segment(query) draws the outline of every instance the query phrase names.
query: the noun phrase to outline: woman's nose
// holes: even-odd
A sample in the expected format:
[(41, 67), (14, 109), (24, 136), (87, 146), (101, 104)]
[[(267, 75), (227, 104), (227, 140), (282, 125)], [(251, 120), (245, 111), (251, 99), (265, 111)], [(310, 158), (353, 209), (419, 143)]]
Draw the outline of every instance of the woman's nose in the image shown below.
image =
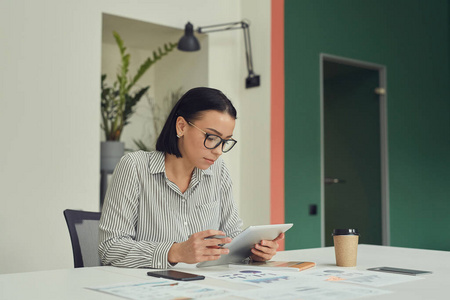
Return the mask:
[(222, 144), (219, 145), (219, 146), (213, 149), (212, 150), (213, 153), (220, 156), (220, 154), (221, 156), (223, 152), (222, 151)]

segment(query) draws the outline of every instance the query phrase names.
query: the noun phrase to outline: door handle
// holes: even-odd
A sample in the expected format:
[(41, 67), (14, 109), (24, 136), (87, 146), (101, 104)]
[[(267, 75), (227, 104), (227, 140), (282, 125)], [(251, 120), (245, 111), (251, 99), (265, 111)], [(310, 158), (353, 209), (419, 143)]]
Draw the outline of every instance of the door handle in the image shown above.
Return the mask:
[(331, 178), (325, 177), (324, 179), (324, 183), (328, 185), (340, 183), (345, 183), (346, 181), (342, 179), (335, 178)]

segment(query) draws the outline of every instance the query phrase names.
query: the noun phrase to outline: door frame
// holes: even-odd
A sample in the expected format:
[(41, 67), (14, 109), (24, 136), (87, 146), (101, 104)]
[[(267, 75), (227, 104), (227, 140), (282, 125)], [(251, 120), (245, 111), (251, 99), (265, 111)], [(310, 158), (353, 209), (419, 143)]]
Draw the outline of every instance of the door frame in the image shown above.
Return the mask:
[(324, 140), (324, 85), (323, 62), (327, 61), (379, 71), (379, 88), (384, 89), (385, 93), (379, 94), (380, 122), (380, 135), (381, 187), (381, 221), (382, 245), (390, 246), (389, 189), (388, 151), (387, 111), (387, 96), (386, 89), (387, 83), (386, 66), (367, 62), (338, 56), (328, 54), (324, 53), (320, 53), (320, 130), (321, 174), (321, 246), (325, 247), (325, 234), (332, 234), (330, 233), (325, 233), (325, 185), (324, 181), (325, 175)]

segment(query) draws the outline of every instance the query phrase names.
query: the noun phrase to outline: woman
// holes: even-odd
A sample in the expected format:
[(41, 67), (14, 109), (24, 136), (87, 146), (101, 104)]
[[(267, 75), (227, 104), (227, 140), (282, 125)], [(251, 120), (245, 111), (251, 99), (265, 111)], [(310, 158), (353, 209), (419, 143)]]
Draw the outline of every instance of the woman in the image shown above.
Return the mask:
[[(224, 94), (217, 90), (209, 88), (194, 88), (186, 93), (175, 105), (168, 118), (157, 141), (155, 152), (139, 151), (125, 155), (116, 167), (106, 195), (100, 225), (100, 235), (99, 252), (103, 264), (128, 267), (168, 268), (179, 262), (192, 263), (219, 259), (221, 255), (226, 255), (229, 251), (218, 246), (229, 242), (241, 232), (242, 221), (239, 217), (232, 195), (232, 183), (228, 170), (220, 157), (222, 153), (230, 151), (236, 143), (232, 136), (235, 125), (236, 111), (231, 102)], [(278, 246), (277, 240), (284, 238), (283, 233), (273, 241), (262, 241), (252, 249), (252, 259), (259, 261), (269, 260), (275, 253)], [(227, 237), (206, 239), (214, 235), (222, 235)]]

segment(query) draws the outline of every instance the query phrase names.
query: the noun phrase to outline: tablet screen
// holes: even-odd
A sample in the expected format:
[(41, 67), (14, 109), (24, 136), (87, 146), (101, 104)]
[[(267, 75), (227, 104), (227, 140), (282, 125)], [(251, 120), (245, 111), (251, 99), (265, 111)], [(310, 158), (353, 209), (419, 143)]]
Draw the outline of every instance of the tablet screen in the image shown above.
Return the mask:
[(251, 226), (247, 228), (234, 238), (231, 243), (222, 246), (230, 250), (229, 254), (221, 256), (219, 260), (201, 262), (197, 264), (197, 267), (201, 267), (221, 265), (233, 263), (240, 263), (251, 255), (251, 249), (262, 240), (273, 240), (281, 233), (286, 231), (294, 225), (292, 224), (273, 224), (269, 225), (263, 225)]

